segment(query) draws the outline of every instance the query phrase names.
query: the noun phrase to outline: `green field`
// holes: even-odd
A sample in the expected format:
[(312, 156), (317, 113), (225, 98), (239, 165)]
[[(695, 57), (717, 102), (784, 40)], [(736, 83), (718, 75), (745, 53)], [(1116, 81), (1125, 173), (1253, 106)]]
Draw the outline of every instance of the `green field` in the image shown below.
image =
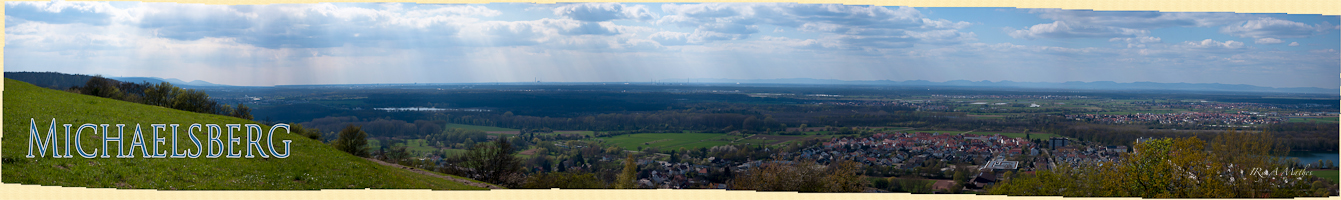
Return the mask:
[(1313, 123), (1338, 123), (1338, 118), (1336, 117), (1323, 117), (1321, 118), (1289, 118), (1288, 122)]
[(1341, 178), (1341, 171), (1335, 170), (1321, 170), (1317, 171), (1308, 171), (1311, 173), (1316, 176), (1326, 179), (1330, 180), (1333, 182), (1338, 182), (1339, 178)]
[[(197, 158), (143, 158), (140, 149), (129, 149), (136, 124), (142, 125), (145, 137), (153, 137), (149, 124), (181, 124), (183, 129), (193, 124), (253, 124), (253, 121), (217, 115), (201, 114), (41, 88), (19, 81), (5, 79), (3, 101), (3, 160), (3, 183), (13, 183), (72, 187), (183, 190), (303, 190), (349, 188), (424, 189), (483, 189), (378, 164), (337, 150), (326, 144), (294, 134), (274, 134), (274, 140), (293, 140), (288, 158), (263, 158), (258, 155), (254, 158), (206, 158), (205, 154)], [(30, 123), (35, 120), (43, 138), (53, 118), (58, 122), (57, 137), (64, 139), (62, 124), (111, 124), (114, 131), (116, 124), (126, 124), (126, 133), (120, 134), (125, 144), (110, 143), (123, 146), (136, 158), (85, 158), (75, 151), (71, 151), (74, 158), (51, 158), (51, 148), (44, 157), (27, 158)], [(107, 135), (86, 130), (78, 138), (85, 152), (103, 151), (101, 139), (94, 137)], [(160, 151), (169, 152), (177, 150), (199, 152), (207, 147), (195, 148), (184, 130), (180, 130), (179, 149), (171, 149), (170, 145), (160, 145)], [(206, 134), (197, 131), (194, 135), (207, 144)], [(277, 151), (286, 152), (281, 142), (276, 142)], [(246, 146), (236, 145), (236, 150), (245, 153)], [(171, 134), (164, 133), (159, 136), (171, 141)], [(234, 136), (246, 139), (245, 130)]]
[(548, 133), (542, 133), (545, 134), (575, 134), (589, 136), (594, 136), (594, 132), (592, 131), (554, 131), (556, 132)]
[[(421, 156), (438, 150), (438, 148), (427, 145), (426, 140), (424, 139), (409, 139), (404, 141), (404, 143), (396, 143), (395, 146), (405, 145), (412, 156)], [(368, 146), (371, 151), (375, 151), (381, 148), (378, 140), (374, 139), (368, 139)]]
[(470, 130), (491, 131), (520, 131), (517, 129), (503, 128), (499, 127), (481, 126), (470, 125), (460, 124), (448, 124), (444, 127), (447, 128), (457, 128)]
[[(733, 140), (741, 137), (739, 136), (730, 136), (725, 134), (715, 133), (641, 133), (616, 136), (607, 138), (600, 138), (608, 143), (616, 145), (626, 149), (638, 149), (638, 147), (648, 148), (649, 147), (656, 147), (663, 150), (677, 149), (681, 147), (688, 149), (693, 149), (703, 147), (711, 147), (729, 144)], [(657, 142), (645, 145), (644, 143), (653, 142)]]

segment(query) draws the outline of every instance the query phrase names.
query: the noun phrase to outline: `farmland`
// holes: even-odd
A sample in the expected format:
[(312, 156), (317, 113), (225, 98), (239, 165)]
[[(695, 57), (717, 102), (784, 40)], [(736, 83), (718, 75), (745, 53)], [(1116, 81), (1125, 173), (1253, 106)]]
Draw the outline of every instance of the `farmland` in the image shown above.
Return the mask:
[(1338, 123), (1338, 117), (1323, 117), (1309, 118), (1297, 117), (1295, 118), (1291, 118), (1287, 121), (1290, 122), (1311, 123)]
[(1336, 169), (1332, 169), (1330, 170), (1323, 170), (1309, 171), (1312, 175), (1336, 182), (1341, 178), (1341, 171), (1335, 170)]
[(635, 149), (653, 147), (660, 149), (677, 149), (682, 147), (687, 149), (704, 148), (729, 144), (741, 136), (734, 136), (718, 133), (641, 133), (637, 134), (622, 135), (606, 138), (599, 138), (605, 142), (627, 149)]
[(504, 128), (499, 127), (481, 126), (472, 125), (458, 124), (448, 124), (444, 127), (448, 129), (453, 128), (457, 128), (471, 130), (477, 130), (489, 132), (498, 131), (519, 131), (518, 129)]

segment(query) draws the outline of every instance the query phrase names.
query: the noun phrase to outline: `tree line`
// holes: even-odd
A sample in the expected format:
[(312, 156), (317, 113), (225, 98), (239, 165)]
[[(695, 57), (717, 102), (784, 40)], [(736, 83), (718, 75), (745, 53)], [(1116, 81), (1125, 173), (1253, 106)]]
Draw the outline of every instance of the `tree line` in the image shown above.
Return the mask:
[(123, 82), (98, 76), (93, 76), (82, 86), (76, 86), (65, 90), (69, 92), (113, 99), (192, 112), (229, 116), (252, 120), (253, 118), (248, 107), (240, 103), (235, 106), (223, 105), (211, 99), (205, 92), (192, 89), (183, 89), (166, 82), (155, 84), (145, 82), (139, 83)]

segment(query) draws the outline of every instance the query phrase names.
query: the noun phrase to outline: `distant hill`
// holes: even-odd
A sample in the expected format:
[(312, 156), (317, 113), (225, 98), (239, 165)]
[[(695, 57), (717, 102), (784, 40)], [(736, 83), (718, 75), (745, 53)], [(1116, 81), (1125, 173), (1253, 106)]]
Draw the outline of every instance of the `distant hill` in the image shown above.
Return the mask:
[(56, 72), (4, 72), (4, 78), (12, 79), (29, 83), (41, 87), (53, 89), (62, 90), (77, 86), (83, 86), (93, 76), (77, 74), (67, 74)]
[[(4, 77), (33, 84), (42, 87), (62, 90), (77, 86), (82, 86), (94, 76), (79, 74), (68, 74), (56, 72), (4, 72)], [(174, 78), (167, 78), (167, 79), (152, 77), (106, 77), (108, 78), (124, 82), (137, 83), (147, 82), (155, 84), (163, 82), (167, 82), (179, 87), (204, 87), (227, 86), (229, 85), (216, 84), (199, 80), (195, 80), (189, 82)]]
[(1058, 83), (1052, 82), (975, 81), (957, 80), (942, 82), (934, 82), (922, 80), (896, 81), (885, 80), (865, 81), (849, 81), (826, 79), (792, 78), (790, 79), (693, 79), (689, 80), (679, 79), (666, 81), (671, 82), (718, 83), (782, 84), (846, 85), (873, 85), (896, 86), (937, 86), (960, 87), (989, 87), (1012, 88), (1053, 89), (1092, 90), (1151, 90), (1174, 91), (1204, 91), (1227, 92), (1254, 92), (1287, 93), (1336, 94), (1341, 94), (1337, 89), (1329, 89), (1313, 87), (1292, 87), (1284, 88), (1256, 86), (1243, 84), (1195, 83), (1166, 83), (1144, 82), (1120, 83), (1109, 81), (1083, 82), (1075, 81)]
[(130, 82), (134, 83), (147, 82), (156, 84), (162, 82), (167, 82), (173, 85), (181, 87), (185, 87), (194, 86), (198, 87), (221, 86), (229, 86), (225, 85), (211, 83), (206, 81), (196, 80), (188, 82), (180, 80), (181, 79), (171, 78), (165, 79), (153, 77), (111, 77), (109, 78), (124, 82)]
[[(188, 112), (42, 88), (6, 77), (4, 84), (3, 107), (3, 135), (1, 145), (3, 165), (0, 179), (5, 183), (13, 183), (73, 187), (158, 189), (169, 190), (268, 190), (357, 188), (483, 189), (444, 179), (384, 165), (339, 151), (329, 145), (295, 134), (274, 134), (274, 140), (293, 140), (289, 158), (207, 158), (203, 155), (199, 158), (140, 158), (140, 152), (125, 148), (137, 158), (84, 158), (75, 153), (73, 158), (53, 158), (47, 157), (25, 158), (31, 120), (35, 119), (44, 134), (53, 117), (60, 124), (119, 124), (127, 125), (122, 137), (125, 146), (129, 146), (136, 124), (143, 125), (146, 136), (151, 138), (149, 124), (181, 124), (185, 128), (192, 124), (249, 124), (257, 122), (232, 117)], [(83, 147), (103, 150), (97, 137), (86, 130), (80, 138)], [(183, 129), (178, 150), (195, 149)], [(197, 133), (197, 137), (206, 140), (204, 133)], [(58, 132), (64, 132), (64, 128), (57, 124)], [(276, 142), (277, 148), (283, 148), (282, 143)], [(165, 133), (162, 137), (172, 137)]]

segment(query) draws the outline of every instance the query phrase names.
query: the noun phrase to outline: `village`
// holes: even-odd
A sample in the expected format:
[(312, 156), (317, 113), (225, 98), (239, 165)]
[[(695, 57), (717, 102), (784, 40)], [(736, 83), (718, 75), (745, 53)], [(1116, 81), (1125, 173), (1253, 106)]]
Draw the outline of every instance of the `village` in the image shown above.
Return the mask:
[[(855, 161), (869, 168), (889, 168), (919, 173), (921, 167), (944, 166), (934, 170), (942, 173), (953, 174), (955, 170), (967, 170), (968, 180), (962, 185), (955, 185), (955, 181), (944, 176), (933, 174), (921, 174), (917, 176), (937, 183), (932, 188), (933, 192), (951, 191), (952, 187), (958, 187), (964, 191), (981, 191), (1004, 177), (1006, 172), (1019, 173), (1031, 173), (1035, 170), (1044, 170), (1053, 168), (1060, 164), (1090, 164), (1115, 160), (1121, 153), (1129, 151), (1127, 146), (1107, 146), (1091, 145), (1066, 138), (1040, 138), (1032, 140), (1024, 138), (1012, 138), (1000, 135), (947, 134), (932, 132), (895, 132), (891, 133), (877, 133), (867, 137), (839, 137), (792, 153), (769, 148), (775, 159), (735, 161), (713, 158), (709, 158), (680, 162), (670, 162), (644, 159), (639, 161), (640, 187), (649, 188), (681, 189), (685, 188), (726, 189), (726, 184), (710, 181), (716, 176), (743, 173), (751, 168), (774, 164), (787, 164), (798, 161), (813, 161), (824, 166), (841, 160)], [(875, 188), (879, 192), (890, 192)]]
[(1122, 114), (1079, 114), (1065, 115), (1067, 119), (1081, 120), (1100, 123), (1108, 123), (1121, 124), (1134, 123), (1138, 124), (1143, 123), (1173, 124), (1196, 125), (1246, 125), (1269, 124), (1279, 123), (1285, 120), (1284, 118), (1263, 115), (1255, 113), (1220, 113), (1198, 112), (1187, 112), (1183, 113), (1144, 113)]

